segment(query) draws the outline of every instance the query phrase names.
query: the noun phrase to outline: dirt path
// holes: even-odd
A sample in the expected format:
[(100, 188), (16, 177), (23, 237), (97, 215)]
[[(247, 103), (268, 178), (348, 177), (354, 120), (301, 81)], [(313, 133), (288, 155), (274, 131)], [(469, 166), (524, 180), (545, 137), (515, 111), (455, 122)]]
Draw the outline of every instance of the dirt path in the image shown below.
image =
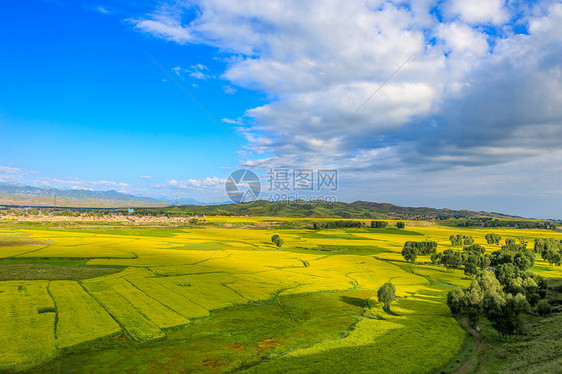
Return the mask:
[(474, 363), (477, 359), (478, 354), (481, 348), (481, 338), (480, 334), (469, 325), (466, 318), (463, 318), (462, 323), (463, 327), (475, 337), (475, 340), (473, 346), (471, 355), (467, 359), (465, 363), (457, 370), (451, 373), (454, 374), (466, 373), (474, 368)]

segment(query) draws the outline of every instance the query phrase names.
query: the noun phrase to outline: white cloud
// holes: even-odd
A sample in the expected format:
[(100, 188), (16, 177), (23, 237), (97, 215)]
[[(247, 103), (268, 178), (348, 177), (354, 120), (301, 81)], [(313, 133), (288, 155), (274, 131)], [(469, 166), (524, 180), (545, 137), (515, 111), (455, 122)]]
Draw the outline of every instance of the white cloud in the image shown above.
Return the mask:
[[(215, 46), (228, 56), (223, 77), (233, 85), (266, 93), (269, 100), (261, 106), (248, 109), (242, 117), (232, 121), (260, 158), (243, 160), (244, 165), (259, 168), (274, 166), (334, 165), (356, 176), (365, 175), (399, 184), (399, 178), (413, 178), (445, 168), (456, 170), (538, 158), (562, 146), (562, 4), (544, 1), (536, 5), (493, 0), (453, 1), (438, 5), (445, 17), (441, 21), (432, 11), (437, 1), (412, 1), (406, 6), (384, 0), (363, 2), (278, 0), (252, 1), (202, 0), (194, 13), (190, 2), (161, 7), (137, 22), (157, 21), (174, 28), (174, 32), (189, 35), (189, 42)], [(366, 101), (412, 53), (413, 57), (372, 99)], [(527, 26), (529, 35), (514, 33), (514, 25)], [(187, 22), (179, 22), (187, 9), (195, 16)], [(157, 31), (144, 30), (168, 40), (174, 39)], [(491, 169), (502, 175), (501, 168)]]
[(152, 178), (152, 176), (139, 176), (140, 179), (144, 179), (151, 180)]
[(95, 188), (98, 189), (126, 189), (130, 186), (128, 183), (112, 181), (100, 180), (85, 180), (78, 178), (74, 177), (60, 178), (51, 178), (46, 177), (42, 178), (38, 178), (37, 181), (46, 184), (51, 184), (57, 187), (65, 187), (69, 186), (74, 189), (80, 189), (78, 188), (89, 189)]
[(229, 85), (225, 85), (224, 87), (223, 85), (223, 91), (228, 94), (233, 95), (238, 91), (233, 87)]
[(208, 192), (212, 191), (215, 192), (224, 190), (226, 179), (215, 177), (210, 178), (209, 177), (201, 179), (190, 179), (183, 181), (178, 181), (174, 179), (169, 180), (166, 184), (156, 184), (151, 187), (159, 189), (182, 190)]
[(209, 69), (205, 65), (199, 64), (190, 66), (189, 68), (183, 68), (180, 66), (173, 67), (171, 70), (179, 77), (184, 80), (186, 74), (193, 78), (201, 80), (205, 80), (211, 78), (215, 78), (213, 75), (209, 74)]
[(446, 42), (447, 47), (450, 47), (453, 53), (460, 53), (467, 52), (477, 56), (482, 56), (487, 52), (489, 47), (485, 35), (477, 31), (465, 24), (454, 22), (449, 24), (441, 24), (438, 29), (438, 36)]
[(99, 12), (105, 14), (107, 14), (112, 13), (104, 7), (103, 6), (99, 6), (95, 9)]
[(27, 172), (25, 172), (18, 168), (9, 167), (0, 165), (0, 174), (10, 176), (22, 176), (27, 174)]
[(452, 1), (445, 3), (444, 7), (445, 11), (451, 15), (457, 15), (465, 22), (473, 24), (501, 24), (509, 20), (509, 15), (508, 11), (504, 6), (504, 0), (452, 0)]
[(33, 175), (37, 174), (37, 172), (30, 170), (23, 170), (18, 168), (0, 165), (0, 182), (7, 183), (13, 183), (16, 181), (20, 181), (24, 178)]
[(155, 19), (129, 19), (128, 21), (135, 25), (133, 26), (140, 30), (168, 40), (176, 42), (180, 44), (185, 44), (194, 40), (188, 29), (182, 26), (179, 20), (164, 16), (155, 16)]

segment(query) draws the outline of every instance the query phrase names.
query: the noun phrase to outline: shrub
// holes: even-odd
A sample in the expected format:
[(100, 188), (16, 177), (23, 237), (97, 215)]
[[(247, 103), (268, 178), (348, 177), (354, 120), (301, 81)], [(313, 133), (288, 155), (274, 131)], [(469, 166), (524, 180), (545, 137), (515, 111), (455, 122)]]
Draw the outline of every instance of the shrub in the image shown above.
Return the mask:
[(542, 300), (538, 302), (537, 307), (537, 311), (540, 316), (546, 316), (552, 313), (552, 308), (550, 304), (546, 300)]

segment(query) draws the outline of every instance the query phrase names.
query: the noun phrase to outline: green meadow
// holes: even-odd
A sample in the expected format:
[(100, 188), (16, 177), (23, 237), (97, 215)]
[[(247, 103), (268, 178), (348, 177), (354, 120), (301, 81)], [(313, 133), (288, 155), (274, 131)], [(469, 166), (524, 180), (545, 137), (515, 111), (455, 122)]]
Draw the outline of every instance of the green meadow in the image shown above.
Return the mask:
[[(150, 373), (202, 372), (295, 373), (340, 372), (414, 373), (500, 371), (533, 372), (533, 365), (518, 365), (509, 355), (528, 344), (538, 356), (542, 339), (561, 344), (545, 325), (559, 327), (557, 314), (544, 320), (529, 314), (530, 333), (516, 342), (498, 342), (491, 328), (483, 324), (479, 349), (473, 352), (474, 336), (452, 315), (446, 303), (447, 293), (455, 287), (467, 288), (472, 281), (461, 271), (430, 264), (429, 256), (419, 256), (414, 264), (405, 262), (401, 254), (405, 241), (436, 240), (439, 252), (451, 247), (450, 234), (470, 235), (490, 253), (501, 246), (487, 243), (485, 235), (493, 231), (505, 238), (526, 238), (532, 248), (533, 239), (553, 237), (562, 240), (562, 234), (549, 230), (447, 228), (424, 222), (406, 222), (406, 229), (359, 228), (312, 230), (307, 220), (239, 217), (214, 217), (207, 224), (178, 227), (106, 227), (102, 225), (30, 226), (11, 224), (0, 231), (0, 341), (0, 369), (6, 371), (85, 373), (123, 372)], [(562, 275), (561, 267), (550, 265), (538, 256), (532, 270), (556, 282)], [(390, 280), (395, 287), (397, 297), (388, 310), (377, 299), (377, 289)], [(284, 239), (281, 248), (270, 241), (273, 233)], [(502, 350), (502, 358), (489, 353), (490, 347)], [(550, 357), (546, 369), (557, 367)]]

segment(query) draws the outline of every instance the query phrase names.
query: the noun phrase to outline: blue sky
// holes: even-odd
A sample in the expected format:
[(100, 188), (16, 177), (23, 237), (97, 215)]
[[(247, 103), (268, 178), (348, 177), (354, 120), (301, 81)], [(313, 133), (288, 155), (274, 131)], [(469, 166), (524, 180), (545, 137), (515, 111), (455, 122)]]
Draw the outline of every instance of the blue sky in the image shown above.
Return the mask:
[[(110, 1), (38, 1), (4, 2), (0, 5), (0, 182), (73, 188), (110, 189), (153, 197), (189, 197), (206, 202), (226, 200), (223, 184), (231, 171), (244, 166), (262, 175), (272, 168), (339, 169), (339, 188), (335, 193), (340, 201), (366, 200), (409, 205), (497, 211), (528, 216), (562, 218), (562, 88), (562, 5), (555, 1), (521, 2), (493, 0), (409, 1), (222, 1)], [(172, 80), (176, 80), (203, 106), (203, 110)]]

